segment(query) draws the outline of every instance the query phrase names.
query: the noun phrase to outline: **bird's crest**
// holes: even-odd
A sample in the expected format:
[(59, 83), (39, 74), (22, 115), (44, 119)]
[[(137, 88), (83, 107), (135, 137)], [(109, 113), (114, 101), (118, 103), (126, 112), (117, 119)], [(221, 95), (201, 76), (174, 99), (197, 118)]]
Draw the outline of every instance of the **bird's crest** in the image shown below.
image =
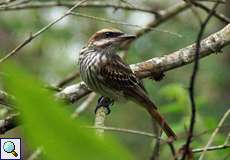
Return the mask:
[(102, 39), (108, 38), (109, 37), (118, 36), (124, 34), (123, 32), (117, 29), (113, 28), (107, 28), (100, 30), (96, 32), (96, 33), (91, 36), (87, 43), (87, 46), (92, 44), (93, 42), (98, 41)]

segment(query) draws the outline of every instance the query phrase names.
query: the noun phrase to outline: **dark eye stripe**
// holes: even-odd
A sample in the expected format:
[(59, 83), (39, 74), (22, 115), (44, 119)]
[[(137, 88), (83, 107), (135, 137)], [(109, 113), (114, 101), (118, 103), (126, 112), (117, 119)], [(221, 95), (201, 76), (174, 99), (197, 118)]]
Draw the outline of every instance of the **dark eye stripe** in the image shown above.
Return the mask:
[(115, 37), (122, 35), (124, 33), (116, 32), (105, 32), (105, 36), (106, 38)]

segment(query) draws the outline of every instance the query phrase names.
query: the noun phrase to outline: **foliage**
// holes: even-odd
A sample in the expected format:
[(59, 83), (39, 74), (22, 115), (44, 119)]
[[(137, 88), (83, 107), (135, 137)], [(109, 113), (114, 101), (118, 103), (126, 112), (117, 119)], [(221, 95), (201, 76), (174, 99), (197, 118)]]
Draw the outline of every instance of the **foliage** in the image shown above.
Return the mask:
[(22, 124), (25, 137), (33, 148), (40, 146), (43, 148), (46, 159), (54, 160), (61, 159), (66, 159), (66, 157), (71, 160), (93, 159), (97, 160), (106, 159), (133, 159), (124, 148), (111, 138), (106, 137), (106, 141), (97, 137), (93, 130), (85, 128), (86, 124), (82, 119), (72, 120), (70, 117), (70, 113), (67, 109), (66, 105), (53, 101), (53, 95), (49, 92), (41, 87), (42, 85), (39, 81), (31, 76), (20, 67), (15, 65), (8, 65), (4, 67), (4, 71), (9, 75), (5, 81), (10, 92), (17, 97), (17, 107), (21, 114), (23, 126)]
[[(119, 142), (106, 138), (106, 142), (96, 138), (92, 130), (79, 127), (86, 124), (93, 125), (95, 100), (90, 108), (82, 114), (80, 119), (73, 120), (69, 118), (74, 108), (79, 106), (82, 101), (72, 105), (54, 102), (53, 94), (43, 89), (44, 85), (54, 85), (68, 75), (78, 69), (77, 60), (79, 52), (90, 35), (99, 29), (110, 27), (118, 28), (128, 33), (132, 33), (139, 30), (135, 27), (106, 23), (80, 17), (69, 16), (55, 25), (17, 53), (16, 57), (11, 57), (27, 70), (26, 72), (21, 67), (9, 66), (3, 71), (0, 65), (0, 78), (6, 76), (5, 71), (8, 70), (9, 74), (5, 82), (0, 79), (1, 90), (9, 89), (18, 101), (18, 109), (22, 112), (23, 130), (22, 134), (16, 129), (3, 136), (11, 137), (16, 135), (28, 141), (26, 155), (42, 144), (46, 153), (46, 158), (57, 159), (62, 158), (66, 155), (74, 157), (85, 158), (115, 159), (121, 156), (125, 159), (130, 158), (129, 152), (138, 159), (148, 159), (152, 152), (152, 139), (148, 137), (130, 134), (114, 133)], [(196, 136), (207, 130), (206, 134), (195, 137), (192, 143), (192, 148), (203, 147), (221, 117), (229, 106), (230, 93), (229, 54), (229, 48), (225, 48), (222, 54), (213, 55), (201, 60), (196, 86), (197, 116), (195, 131)], [(180, 137), (175, 145), (177, 150), (184, 140), (189, 121), (190, 105), (188, 98), (188, 84), (191, 72), (191, 64), (184, 67), (167, 72), (165, 78), (159, 82), (153, 82), (153, 80), (144, 80), (145, 85), (152, 100), (159, 106), (159, 110), (167, 119)], [(141, 37), (131, 45), (127, 57), (127, 63), (137, 63), (153, 57), (162, 56), (177, 50), (194, 42), (199, 28), (199, 23), (191, 10), (187, 9), (175, 17), (172, 17), (157, 28), (180, 34), (181, 38), (155, 29)], [(68, 8), (62, 7), (48, 8), (42, 9), (36, 9), (9, 11), (0, 11), (0, 57), (4, 55), (29, 36), (31, 32), (36, 32), (62, 14)], [(141, 107), (131, 102), (121, 104), (116, 102), (112, 108), (112, 113), (107, 117), (106, 125), (111, 126), (152, 132), (152, 127), (147, 113)], [(90, 15), (137, 24), (143, 27), (155, 18), (152, 14), (111, 8), (82, 8), (75, 11)], [(170, 1), (154, 1), (146, 0), (142, 1), (134, 0), (127, 0), (137, 7), (152, 7), (156, 10), (166, 9), (176, 3)], [(213, 17), (206, 31), (206, 36), (218, 30), (223, 24)], [(207, 158), (213, 160), (225, 157), (229, 150), (207, 152)], [(224, 128), (215, 140), (215, 144), (222, 144), (230, 128)], [(161, 145), (161, 159), (170, 159), (169, 149), (167, 145)], [(1, 108), (0, 113), (1, 118), (9, 112)], [(195, 8), (202, 19), (206, 13)], [(120, 4), (126, 1), (117, 0), (113, 3)], [(81, 78), (77, 78), (72, 83), (78, 82)], [(42, 3), (49, 0), (36, 0)], [(225, 12), (230, 11), (227, 6)], [(33, 0), (24, 2), (37, 2)], [(112, 133), (105, 131), (106, 135)], [(228, 118), (226, 124), (230, 123)], [(196, 154), (195, 158), (200, 155)]]

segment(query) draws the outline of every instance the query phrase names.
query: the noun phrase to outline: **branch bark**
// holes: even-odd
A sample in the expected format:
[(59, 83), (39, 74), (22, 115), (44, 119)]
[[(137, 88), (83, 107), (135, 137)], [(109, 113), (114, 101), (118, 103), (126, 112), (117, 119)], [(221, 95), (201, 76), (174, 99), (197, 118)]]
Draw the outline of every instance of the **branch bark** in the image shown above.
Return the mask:
[[(139, 63), (130, 65), (136, 75), (140, 78), (144, 78), (151, 77), (154, 73), (165, 72), (185, 65), (193, 62), (195, 57), (195, 44), (186, 47), (172, 53), (164, 56), (162, 57), (156, 57), (146, 61)], [(221, 30), (213, 34), (201, 41), (200, 56), (199, 58), (202, 58), (219, 51), (225, 46), (229, 44), (230, 44), (230, 24), (228, 24)], [(80, 82), (80, 83), (69, 86), (65, 88), (56, 95), (59, 99), (64, 99), (70, 102), (74, 102), (87, 95), (92, 91), (86, 86), (84, 82)], [(0, 92), (0, 102), (9, 102), (10, 96), (6, 94), (3, 94), (3, 92)]]
[(106, 113), (106, 109), (105, 107), (102, 107), (98, 108), (98, 109), (95, 116), (95, 121), (94, 125), (96, 128), (96, 133), (98, 136), (103, 138), (104, 136), (104, 129), (103, 127), (105, 126), (104, 121), (105, 123)]
[[(138, 63), (130, 65), (134, 73), (140, 78), (145, 78), (153, 76), (154, 73), (161, 73), (178, 68), (191, 63), (194, 61), (195, 57), (195, 52), (196, 48), (195, 43), (172, 53), (161, 57), (156, 57), (143, 62)], [(214, 53), (220, 52), (222, 48), (230, 44), (230, 24), (229, 24), (224, 27), (224, 28), (217, 32), (209, 36), (201, 41), (201, 45), (199, 58), (203, 58), (210, 55)], [(69, 86), (65, 88), (57, 94), (57, 96), (63, 99), (73, 102), (78, 100), (91, 92), (91, 90), (86, 86), (84, 82), (80, 82), (80, 83)]]
[(6, 134), (4, 133), (18, 126), (19, 125), (19, 121), (18, 120), (19, 114), (13, 114), (8, 116), (4, 119), (2, 120), (0, 120), (0, 135), (2, 134)]
[[(149, 32), (153, 30), (158, 26), (174, 16), (175, 16), (190, 7), (192, 5), (182, 2), (180, 2), (166, 9), (157, 11), (157, 15), (154, 20), (144, 27), (140, 27), (143, 28), (136, 32), (136, 36), (139, 37), (140, 37)], [(78, 73), (80, 72), (75, 72), (58, 83), (57, 87), (62, 87), (76, 78), (79, 74)], [(120, 22), (120, 24), (114, 21), (115, 20), (110, 20), (102, 18), (85, 15), (81, 14), (81, 16), (88, 18), (95, 19), (106, 22), (111, 23), (122, 25)], [(123, 48), (125, 51), (125, 53), (127, 53), (126, 50), (127, 51), (130, 45), (130, 44), (127, 43)], [(127, 25), (128, 24), (123, 22), (123, 25)], [(137, 27), (137, 25), (133, 25), (133, 27)], [(74, 13), (77, 14), (80, 16), (80, 13)], [(124, 54), (125, 57), (127, 55), (125, 54)]]

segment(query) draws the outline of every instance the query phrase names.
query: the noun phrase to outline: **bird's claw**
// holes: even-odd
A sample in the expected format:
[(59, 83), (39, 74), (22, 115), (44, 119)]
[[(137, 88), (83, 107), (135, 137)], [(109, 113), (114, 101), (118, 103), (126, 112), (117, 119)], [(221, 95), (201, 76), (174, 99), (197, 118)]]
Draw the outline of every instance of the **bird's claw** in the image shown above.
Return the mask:
[(102, 108), (106, 108), (106, 115), (109, 115), (111, 113), (111, 109), (110, 109), (108, 105), (108, 107), (102, 106), (96, 106), (95, 111), (94, 110), (95, 114), (96, 114), (99, 108), (104, 107)]
[(95, 109), (95, 114), (96, 114), (98, 109), (102, 107), (106, 108), (107, 111), (106, 114), (107, 115), (111, 113), (110, 105), (111, 107), (114, 103), (114, 101), (109, 99), (110, 98), (104, 97), (103, 96), (99, 98), (98, 101), (98, 102)]

